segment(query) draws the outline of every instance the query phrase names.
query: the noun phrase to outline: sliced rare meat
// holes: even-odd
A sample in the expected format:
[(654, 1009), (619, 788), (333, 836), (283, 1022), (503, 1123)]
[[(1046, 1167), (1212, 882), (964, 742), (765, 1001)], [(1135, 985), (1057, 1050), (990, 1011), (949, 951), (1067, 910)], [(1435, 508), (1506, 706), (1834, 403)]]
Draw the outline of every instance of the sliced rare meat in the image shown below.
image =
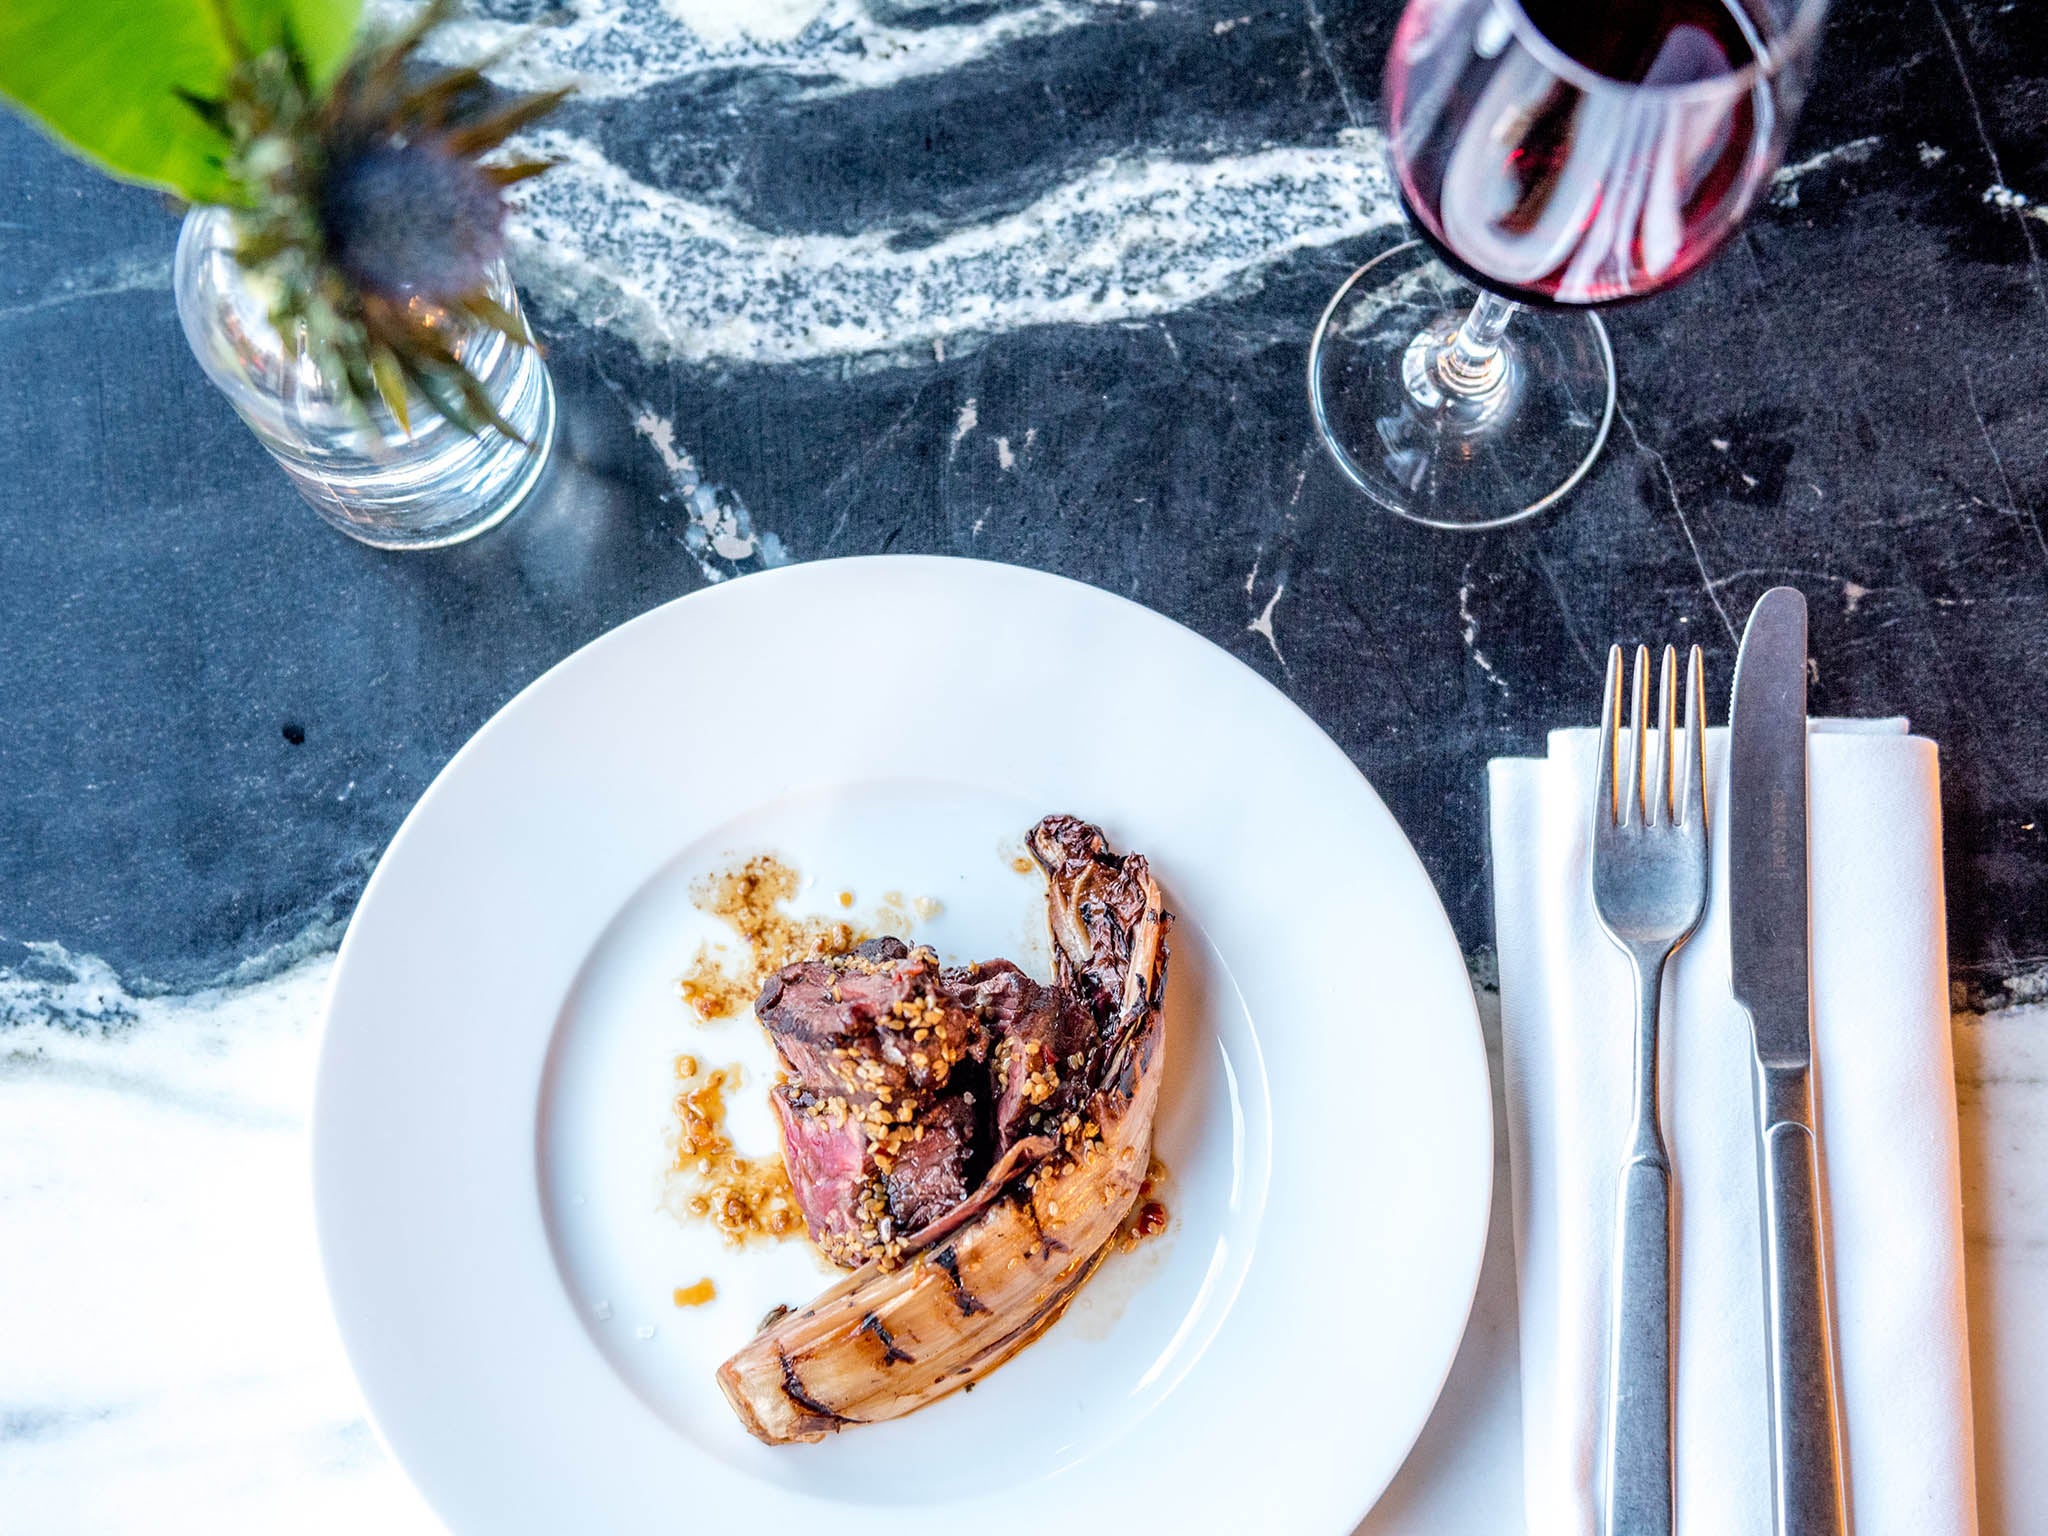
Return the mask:
[(788, 1074), (775, 1096), (793, 1189), (814, 1241), (843, 1266), (893, 1258), (909, 1237), (964, 1201), (982, 1176), (1021, 1143), (1040, 1137), (1058, 1143), (1088, 1124), (1089, 1100), (1103, 1080), (1108, 1054), (1127, 1029), (1125, 983), (1132, 969), (1132, 943), (1157, 896), (1143, 860), (1111, 853), (1097, 829), (1070, 816), (1051, 816), (1032, 829), (1031, 847), (1047, 877), (1056, 982), (1042, 985), (1006, 959), (941, 970), (933, 951), (890, 937), (869, 941), (850, 954), (790, 964), (766, 983), (756, 1007)]
[(889, 938), (871, 941), (851, 954), (791, 964), (767, 981), (756, 1007), (788, 1074), (774, 1094), (792, 1185), (814, 1241), (837, 1262), (851, 1266), (890, 1252), (909, 1233), (961, 1201), (990, 1160), (978, 1109), (989, 1102), (986, 1062), (991, 1038), (974, 1000), (948, 985), (932, 951)]
[(1079, 1111), (1088, 1093), (1088, 1069), (1096, 1041), (1093, 1017), (1072, 992), (1039, 984), (1006, 959), (947, 972), (945, 980), (965, 1006), (979, 1013), (994, 1040), (990, 1062), (991, 1085), (995, 1095), (993, 1152), (999, 1157), (1025, 1136), (1055, 1132), (1065, 1118)]
[(912, 1137), (900, 1146), (884, 1179), (888, 1209), (893, 1223), (891, 1237), (897, 1229), (907, 1236), (932, 1223), (965, 1200), (973, 1188), (977, 1149), (976, 1096), (970, 1091), (937, 1100), (920, 1118)]

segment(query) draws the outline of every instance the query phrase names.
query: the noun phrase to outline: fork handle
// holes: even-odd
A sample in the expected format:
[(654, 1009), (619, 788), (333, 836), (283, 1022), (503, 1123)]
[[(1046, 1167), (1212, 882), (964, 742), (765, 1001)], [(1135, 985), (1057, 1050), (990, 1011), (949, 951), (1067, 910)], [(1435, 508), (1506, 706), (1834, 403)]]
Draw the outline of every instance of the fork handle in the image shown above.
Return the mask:
[(1837, 1400), (1810, 1081), (1805, 1068), (1758, 1065), (1755, 1082), (1759, 1115), (1759, 1168), (1767, 1295), (1773, 1522), (1775, 1536), (1845, 1536), (1849, 1529), (1841, 1471)]
[(1665, 955), (1634, 955), (1638, 1020), (1635, 1040), (1634, 1113), (1629, 1146), (1618, 1184), (1608, 1364), (1604, 1536), (1670, 1536), (1673, 1519), (1671, 1411), (1672, 1399), (1670, 1293), (1670, 1165), (1659, 1122), (1658, 1015)]
[(1665, 1163), (1632, 1157), (1622, 1171), (1618, 1204), (1616, 1291), (1611, 1322), (1606, 1536), (1666, 1536), (1672, 1529), (1670, 1326), (1669, 1295), (1670, 1174)]

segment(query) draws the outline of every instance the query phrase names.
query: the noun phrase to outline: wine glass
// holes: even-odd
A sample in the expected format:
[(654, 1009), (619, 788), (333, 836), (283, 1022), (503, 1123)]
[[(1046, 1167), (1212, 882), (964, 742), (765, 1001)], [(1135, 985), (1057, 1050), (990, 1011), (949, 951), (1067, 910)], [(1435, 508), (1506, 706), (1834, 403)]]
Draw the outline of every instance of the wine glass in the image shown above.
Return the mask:
[(1404, 206), (1421, 235), (1353, 272), (1322, 315), (1310, 349), (1309, 390), (1317, 427), (1341, 471), (1378, 504), (1409, 519), (1440, 528), (1496, 528), (1546, 508), (1581, 479), (1603, 445), (1614, 412), (1615, 372), (1607, 334), (1594, 308), (1659, 292), (1696, 270), (1732, 234), (1779, 163), (1808, 78), (1826, 0), (1408, 0), (1387, 59), (1384, 95), (1390, 156)]

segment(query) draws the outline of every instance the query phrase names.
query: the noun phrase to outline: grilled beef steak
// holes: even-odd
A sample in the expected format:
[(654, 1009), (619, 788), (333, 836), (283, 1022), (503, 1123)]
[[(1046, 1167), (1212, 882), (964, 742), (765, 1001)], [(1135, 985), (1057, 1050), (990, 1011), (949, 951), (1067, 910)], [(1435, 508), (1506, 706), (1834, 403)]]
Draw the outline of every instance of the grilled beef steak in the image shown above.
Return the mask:
[(773, 1093), (792, 1184), (814, 1241), (832, 1258), (849, 1267), (899, 1251), (908, 1235), (962, 1202), (988, 1164), (977, 1130), (989, 1098), (986, 1068), (990, 1035), (973, 1003), (955, 994), (930, 951), (887, 938), (868, 942), (850, 955), (793, 964), (769, 979), (755, 1007), (789, 1074)]
[(993, 1125), (996, 1155), (1006, 1152), (1024, 1136), (1048, 1133), (1083, 1106), (1088, 1090), (1088, 1068), (1097, 1046), (1095, 1020), (1071, 990), (1042, 986), (1005, 959), (978, 966), (960, 985), (990, 1024), (994, 1040), (989, 1067), (994, 1102)]
[(1103, 1256), (1145, 1177), (1162, 1060), (1166, 914), (1144, 858), (1112, 853), (1096, 827), (1055, 815), (1034, 827), (1029, 844), (1047, 878), (1056, 981), (1048, 988), (1003, 959), (949, 970), (928, 950), (881, 938), (846, 956), (791, 965), (770, 980), (756, 1006), (788, 1073), (774, 1093), (791, 1180), (815, 1241), (837, 1262), (859, 1268), (809, 1305), (774, 1321), (719, 1370), (719, 1383), (750, 1432), (771, 1443), (818, 1438), (845, 1425), (897, 1417), (981, 1377), (1049, 1327)]

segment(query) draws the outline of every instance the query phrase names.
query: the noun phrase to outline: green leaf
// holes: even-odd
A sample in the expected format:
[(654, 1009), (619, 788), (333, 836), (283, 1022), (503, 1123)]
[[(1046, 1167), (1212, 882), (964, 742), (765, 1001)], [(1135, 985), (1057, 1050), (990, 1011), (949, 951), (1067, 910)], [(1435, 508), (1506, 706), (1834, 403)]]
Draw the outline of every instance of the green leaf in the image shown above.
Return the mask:
[(361, 0), (272, 0), (268, 3), (245, 4), (245, 9), (281, 12), (305, 60), (315, 86), (323, 89), (340, 69), (352, 50), (360, 21)]
[(388, 349), (378, 348), (371, 352), (371, 365), (376, 389), (407, 435), (411, 436), (409, 401), (405, 377), (397, 359)]
[(459, 307), (480, 321), (522, 345), (538, 346), (521, 316), (499, 305), (484, 292), (478, 292), (462, 300)]
[(5, 0), (0, 5), (0, 93), (81, 154), (123, 179), (159, 186), (197, 203), (240, 201), (223, 167), (231, 146), (219, 128), (185, 98), (216, 102), (223, 97), (241, 45), (257, 52), (291, 39), (299, 46), (316, 81), (325, 83), (346, 58), (359, 16), (361, 0)]
[(501, 164), (485, 164), (481, 168), (486, 178), (501, 189), (545, 173), (561, 162), (554, 159), (543, 160), (527, 160)]

